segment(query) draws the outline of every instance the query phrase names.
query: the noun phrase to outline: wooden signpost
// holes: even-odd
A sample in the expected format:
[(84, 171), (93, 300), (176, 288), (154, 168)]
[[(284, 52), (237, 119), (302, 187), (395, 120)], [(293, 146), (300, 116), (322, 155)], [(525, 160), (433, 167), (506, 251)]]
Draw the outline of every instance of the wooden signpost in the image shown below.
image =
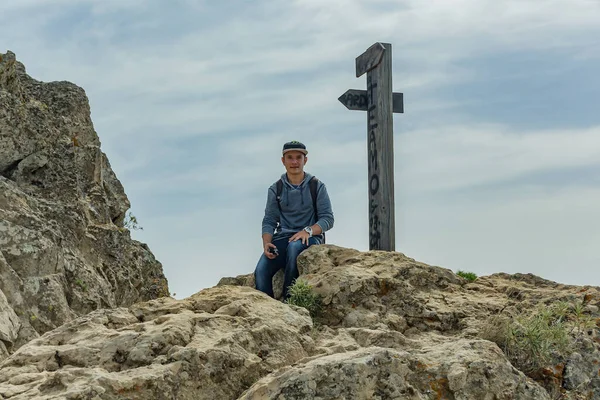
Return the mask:
[(395, 251), (394, 175), (393, 138), (393, 113), (403, 113), (403, 93), (392, 93), (392, 49), (391, 44), (377, 42), (356, 58), (356, 78), (367, 73), (367, 90), (360, 90), (350, 89), (337, 99), (350, 110), (367, 111), (368, 173), (369, 213), (369, 250)]

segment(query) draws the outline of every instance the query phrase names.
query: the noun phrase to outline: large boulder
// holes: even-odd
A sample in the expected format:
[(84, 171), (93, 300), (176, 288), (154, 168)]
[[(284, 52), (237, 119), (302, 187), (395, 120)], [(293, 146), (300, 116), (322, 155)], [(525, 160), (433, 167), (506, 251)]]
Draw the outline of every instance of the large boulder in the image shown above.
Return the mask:
[(240, 398), (245, 399), (401, 399), (453, 399), (457, 400), (490, 399), (550, 400), (548, 393), (510, 365), (496, 346), (486, 341), (454, 341), (440, 339), (441, 343), (419, 349), (400, 350), (378, 347), (371, 347), (320, 357), (271, 374), (259, 381)]
[(332, 399), (336, 398), (355, 399), (550, 399), (544, 389), (512, 366), (497, 346), (489, 341), (472, 339), (457, 340), (433, 332), (409, 338), (398, 332), (360, 328), (316, 329), (306, 309), (280, 303), (251, 288), (226, 285), (204, 290), (184, 300), (164, 298), (119, 309), (94, 311), (36, 339), (24, 346), (0, 365), (0, 396), (13, 400), (30, 399), (178, 399)]
[(17, 61), (13, 53), (0, 54), (0, 360), (28, 341), (73, 319), (97, 309), (124, 306), (170, 294), (161, 265), (154, 257), (146, 245), (131, 239), (129, 230), (124, 226), (126, 211), (131, 207), (121, 184), (112, 170), (92, 124), (88, 100), (83, 90), (70, 82), (39, 82), (27, 76), (24, 65)]
[(509, 310), (533, 310), (538, 304), (585, 300), (584, 314), (598, 319), (599, 288), (560, 285), (531, 275), (499, 274), (469, 282), (443, 268), (426, 265), (394, 252), (362, 252), (331, 245), (313, 246), (299, 256), (301, 275), (323, 298), (323, 311), (313, 320), (306, 309), (283, 303), (252, 288), (250, 276), (227, 279), (221, 285), (206, 289), (186, 299), (161, 298), (123, 308), (95, 311), (72, 321), (23, 346), (0, 365), (0, 396), (9, 399), (215, 399), (457, 399), (600, 399), (598, 336), (596, 328), (577, 333), (574, 347), (558, 363), (534, 372), (520, 370), (503, 347), (483, 334), (493, 328), (493, 318)]
[(229, 286), (204, 290), (184, 300), (163, 298), (125, 308), (94, 311), (36, 339), (21, 348), (0, 366), (0, 398), (21, 399), (175, 399), (179, 400), (214, 399), (234, 399), (261, 377), (300, 360), (314, 353), (314, 343), (310, 335), (312, 322), (306, 310), (287, 306), (249, 288)]
[[(333, 245), (311, 246), (299, 256), (298, 265), (301, 279), (306, 281), (322, 299), (322, 310), (317, 320), (323, 327), (316, 339), (317, 347), (329, 355), (375, 345), (386, 348), (403, 349), (407, 338), (419, 341), (439, 335), (450, 338), (457, 346), (458, 340), (492, 340), (501, 327), (497, 325), (499, 316), (511, 316), (525, 314), (562, 302), (577, 306), (587, 321), (600, 323), (600, 287), (564, 285), (529, 274), (495, 274), (470, 282), (447, 269), (419, 262), (399, 252), (372, 251), (362, 252)], [(526, 373), (534, 379), (552, 396), (572, 394), (600, 400), (600, 337), (597, 324), (594, 328), (572, 330), (573, 345), (569, 353), (556, 355), (557, 364)], [(255, 285), (250, 274), (221, 280), (220, 285)], [(275, 381), (263, 381), (262, 385), (273, 386)], [(305, 369), (298, 369), (297, 374), (304, 374)], [(282, 284), (276, 279), (277, 287)]]

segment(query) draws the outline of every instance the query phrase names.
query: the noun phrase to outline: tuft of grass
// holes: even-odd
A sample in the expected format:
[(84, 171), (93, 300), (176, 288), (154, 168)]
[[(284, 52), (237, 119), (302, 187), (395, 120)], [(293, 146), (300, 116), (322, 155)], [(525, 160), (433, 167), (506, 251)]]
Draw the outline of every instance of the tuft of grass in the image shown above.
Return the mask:
[(477, 279), (477, 275), (476, 274), (472, 272), (468, 272), (460, 270), (459, 269), (456, 273), (456, 275), (460, 276), (467, 280), (471, 282), (475, 281)]
[(582, 304), (571, 304), (561, 301), (548, 306), (541, 305), (532, 312), (522, 312), (514, 316), (494, 316), (482, 331), (482, 338), (496, 342), (513, 365), (527, 374), (531, 374), (545, 367), (555, 365), (565, 360), (574, 349), (575, 339), (579, 336), (584, 335), (587, 330), (596, 327), (593, 319), (585, 310)]
[(550, 310), (541, 310), (530, 315), (521, 315), (515, 318), (513, 322), (506, 327), (505, 350), (506, 354), (513, 363), (525, 372), (532, 372), (546, 366), (556, 364), (560, 356), (570, 352), (571, 342), (568, 329), (563, 318), (555, 314)]
[(86, 292), (88, 288), (87, 284), (85, 283), (80, 279), (76, 279), (75, 282), (75, 284), (81, 288), (84, 292)]
[(301, 307), (306, 308), (309, 312), (312, 318), (316, 318), (320, 314), (322, 307), (322, 300), (320, 296), (314, 292), (313, 287), (306, 281), (302, 279), (296, 279), (293, 285), (289, 289), (289, 297), (286, 301), (287, 304), (295, 305)]

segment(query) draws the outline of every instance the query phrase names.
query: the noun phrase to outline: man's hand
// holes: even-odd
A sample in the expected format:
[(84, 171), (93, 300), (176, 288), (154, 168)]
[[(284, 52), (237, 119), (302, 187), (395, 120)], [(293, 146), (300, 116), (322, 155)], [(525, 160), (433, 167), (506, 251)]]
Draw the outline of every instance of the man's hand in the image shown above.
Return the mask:
[(264, 244), (264, 253), (267, 258), (272, 259), (276, 258), (276, 254), (271, 253), (269, 250), (271, 248), (275, 248), (276, 250), (276, 246), (272, 243), (269, 242)]
[(302, 243), (308, 246), (309, 242), (309, 233), (303, 230), (302, 230), (293, 235), (289, 240), (289, 242), (292, 242), (298, 240), (302, 240)]

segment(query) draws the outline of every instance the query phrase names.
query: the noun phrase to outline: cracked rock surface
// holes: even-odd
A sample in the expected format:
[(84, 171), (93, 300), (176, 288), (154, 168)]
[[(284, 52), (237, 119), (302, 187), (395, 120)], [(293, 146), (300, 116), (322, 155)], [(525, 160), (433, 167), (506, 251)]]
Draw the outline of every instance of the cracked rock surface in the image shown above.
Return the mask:
[[(501, 309), (525, 308), (565, 299), (587, 299), (588, 312), (596, 317), (600, 296), (598, 288), (560, 285), (531, 275), (491, 275), (470, 283), (447, 270), (417, 262), (400, 253), (362, 252), (330, 245), (313, 246), (300, 255), (302, 275), (324, 299), (324, 312), (313, 320), (306, 309), (283, 303), (245, 285), (218, 285), (181, 300), (166, 297), (121, 308), (98, 310), (69, 322), (24, 345), (0, 365), (0, 398), (15, 400), (36, 399), (308, 399), (490, 399), (599, 399), (599, 359), (597, 329), (579, 336), (579, 345), (556, 366), (538, 376), (519, 371), (497, 344), (481, 337), (487, 320)], [(242, 283), (251, 278), (247, 276), (225, 281)]]
[[(11, 52), (0, 60), (0, 400), (69, 400), (314, 399), (509, 400), (600, 399), (600, 291), (599, 287), (562, 285), (530, 274), (494, 274), (469, 282), (445, 268), (424, 264), (397, 252), (362, 252), (329, 244), (309, 247), (298, 259), (300, 275), (323, 300), (321, 312), (312, 318), (307, 309), (283, 303), (255, 290), (253, 274), (223, 278), (219, 284), (179, 301), (170, 297), (161, 266), (144, 244), (131, 240), (123, 220), (130, 203), (104, 155), (91, 123), (88, 103), (83, 90), (67, 82), (40, 83), (30, 78)], [(562, 302), (577, 306), (577, 318), (585, 323), (569, 332), (573, 345), (564, 353), (554, 354), (553, 363), (526, 372), (493, 337), (501, 319), (550, 307)], [(275, 277), (275, 294), (281, 295), (281, 273)]]
[[(333, 245), (312, 246), (300, 255), (298, 262), (300, 275), (323, 298), (323, 309), (318, 319), (320, 326), (314, 340), (323, 355), (357, 352), (362, 356), (338, 355), (327, 359), (354, 378), (342, 376), (332, 381), (321, 376), (323, 360), (300, 366), (260, 379), (245, 398), (330, 398), (333, 393), (343, 393), (340, 398), (480, 399), (600, 399), (600, 312), (600, 287), (563, 285), (529, 274), (494, 274), (469, 282), (447, 269), (421, 263), (398, 252), (369, 251), (362, 252)], [(550, 306), (559, 302), (581, 305), (585, 316), (596, 325), (584, 331), (573, 332), (574, 346), (570, 353), (561, 355), (556, 364), (529, 373), (526, 380), (523, 372), (515, 368), (496, 343), (484, 340), (496, 329), (494, 318), (499, 315), (515, 315)], [(381, 379), (372, 371), (363, 373), (364, 349), (377, 353), (375, 348), (404, 351), (404, 356), (389, 352), (378, 353), (378, 359), (387, 360), (384, 371), (397, 366), (389, 354), (396, 354), (411, 366), (422, 366), (403, 375), (396, 387)], [(254, 286), (253, 274), (221, 279), (220, 285)], [(352, 396), (343, 391), (354, 379), (363, 379), (365, 387), (379, 389)], [(281, 293), (281, 278), (274, 279), (275, 293)]]
[(72, 321), (24, 346), (1, 365), (0, 373), (0, 397), (15, 399), (57, 399), (61, 398), (84, 399), (90, 398), (107, 399), (228, 399), (235, 398), (260, 377), (306, 357), (314, 351), (314, 342), (309, 334), (313, 324), (305, 309), (293, 309), (249, 288), (228, 287), (207, 289), (185, 300), (177, 301), (171, 298), (163, 298), (125, 308), (95, 311), (86, 316)]
[(68, 82), (39, 82), (27, 75), (24, 67), (12, 52), (0, 56), (0, 361), (31, 339), (98, 308), (113, 308), (168, 295), (168, 286), (160, 264), (145, 245), (131, 239), (128, 230), (124, 228), (124, 218), (130, 204), (121, 184), (112, 170), (92, 124), (88, 100), (82, 88)]

